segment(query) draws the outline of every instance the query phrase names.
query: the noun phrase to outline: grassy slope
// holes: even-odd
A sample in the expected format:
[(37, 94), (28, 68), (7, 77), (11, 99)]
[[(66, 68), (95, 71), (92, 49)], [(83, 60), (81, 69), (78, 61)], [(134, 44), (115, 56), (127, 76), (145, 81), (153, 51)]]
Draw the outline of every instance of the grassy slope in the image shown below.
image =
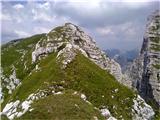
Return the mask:
[[(99, 108), (103, 107), (101, 106), (106, 106), (110, 110), (113, 115), (114, 116), (118, 118), (122, 115), (124, 119), (130, 119), (131, 117), (130, 112), (131, 114), (131, 108), (133, 96), (133, 92), (127, 88), (117, 82), (114, 77), (109, 74), (105, 71), (100, 68), (92, 62), (83, 56), (84, 55), (79, 54), (73, 62), (68, 66), (66, 70), (61, 70), (55, 59), (56, 54), (50, 54), (48, 57), (40, 62), (39, 65), (41, 67), (41, 71), (37, 72), (33, 72), (31, 76), (26, 76), (28, 77), (24, 78), (23, 83), (14, 93), (10, 98), (11, 99), (18, 99), (23, 100), (28, 97), (28, 95), (32, 93), (36, 90), (39, 89), (43, 89), (48, 87), (46, 83), (48, 83), (48, 85), (59, 85), (63, 86), (66, 90), (70, 90), (79, 91), (87, 96), (87, 99), (95, 106)], [(40, 112), (39, 113), (46, 110), (45, 104), (41, 104), (36, 103), (32, 105), (37, 107), (34, 109)], [(39, 118), (39, 114), (37, 112), (37, 117), (36, 115), (32, 116), (33, 114), (26, 115), (25, 117), (32, 117)], [(48, 101), (53, 100), (52, 96), (48, 97), (43, 101)], [(64, 106), (66, 106), (67, 102), (64, 102), (63, 108), (61, 109), (68, 109)], [(71, 115), (68, 113), (62, 117), (67, 117)], [(44, 109), (38, 109), (38, 106), (43, 106)], [(118, 93), (113, 91), (118, 88)], [(53, 101), (46, 104), (52, 105)], [(45, 115), (46, 117), (48, 113), (43, 113), (45, 118)], [(66, 81), (62, 84), (61, 81)], [(62, 107), (57, 107), (59, 108), (59, 112), (61, 108)], [(114, 95), (114, 98), (110, 97)], [(115, 106), (115, 109), (112, 108)], [(60, 99), (60, 101), (62, 100), (64, 99)], [(128, 98), (130, 99), (125, 99)]]
[[(64, 87), (66, 91), (69, 90), (78, 91), (85, 94), (90, 102), (95, 106), (99, 108), (106, 106), (110, 110), (111, 114), (117, 118), (120, 118), (121, 114), (126, 120), (131, 119), (131, 114), (130, 116), (131, 111), (132, 101), (134, 95), (132, 91), (117, 82), (114, 77), (105, 71), (100, 68), (82, 55), (78, 54), (76, 58), (72, 63), (68, 65), (67, 69), (63, 70), (60, 69), (60, 64), (56, 60), (56, 53), (53, 53), (38, 63), (40, 67), (40, 71), (32, 71), (35, 65), (31, 63), (31, 53), (33, 49), (26, 47), (30, 44), (34, 44), (44, 35), (40, 36), (36, 36), (25, 40), (12, 47), (10, 47), (8, 51), (3, 52), (2, 59), (2, 67), (4, 68), (4, 72), (7, 73), (5, 69), (9, 69), (12, 64), (16, 65), (18, 78), (21, 78), (23, 84), (17, 88), (11, 96), (7, 96), (3, 104), (2, 105), (2, 109), (6, 103), (11, 100), (16, 100), (18, 99), (22, 101), (26, 99), (30, 94), (34, 92), (38, 89), (44, 89), (50, 86), (55, 86), (59, 85)], [(50, 95), (43, 100), (38, 101), (40, 102), (33, 103), (33, 106), (35, 106), (35, 110), (39, 113), (46, 110), (46, 104), (51, 105), (52, 107), (52, 101), (56, 103), (57, 102), (55, 96)], [(28, 51), (26, 55), (25, 54), (25, 59), (28, 63), (27, 68), (31, 68), (26, 71), (24, 70), (24, 66), (22, 65), (24, 61), (20, 61), (19, 56), (17, 57), (18, 53), (16, 53), (14, 49), (24, 49)], [(58, 98), (61, 102), (66, 96), (66, 102), (64, 102), (64, 105), (57, 107), (57, 111), (62, 111), (61, 109), (67, 110), (66, 106), (69, 101), (75, 100), (75, 102), (81, 102), (79, 98), (70, 97), (67, 101), (67, 94)], [(38, 118), (40, 114), (31, 114), (27, 113), (24, 117), (33, 117)], [(91, 110), (91, 116), (94, 111), (93, 109), (86, 105), (86, 113)], [(72, 115), (68, 112), (62, 116), (56, 116), (59, 117), (68, 117)], [(43, 116), (46, 117), (48, 113), (43, 112)], [(4, 60), (11, 58), (11, 62)], [(31, 70), (32, 72), (30, 76), (28, 75)], [(45, 104), (43, 101), (50, 101)], [(118, 89), (118, 92), (115, 92), (115, 89)], [(53, 108), (53, 113), (56, 112)], [(39, 109), (38, 105), (39, 107), (45, 109)], [(81, 114), (80, 110), (79, 113), (77, 114)], [(15, 57), (10, 57), (13, 55)], [(14, 54), (11, 52), (15, 52)], [(114, 98), (111, 97), (114, 96)], [(52, 99), (55, 98), (55, 102), (54, 99)]]
[(31, 112), (28, 112), (25, 114), (20, 118), (18, 119), (36, 119), (34, 118), (40, 119), (65, 120), (70, 120), (68, 119), (77, 120), (93, 120), (93, 119), (95, 116), (100, 119), (102, 120), (105, 119), (101, 116), (99, 111), (95, 109), (94, 110), (94, 106), (87, 103), (83, 101), (80, 97), (76, 95), (72, 95), (73, 92), (69, 91), (66, 91), (65, 94), (59, 95), (50, 95), (47, 97), (43, 99), (39, 100), (32, 105), (34, 106), (31, 106), (35, 109)]
[[(24, 39), (17, 44), (14, 45), (8, 44), (2, 46), (2, 65), (5, 75), (7, 76), (12, 73), (11, 66), (13, 63), (16, 68), (17, 75), (22, 81), (22, 85), (17, 88), (14, 93), (10, 96), (7, 94), (5, 90), (3, 91), (5, 95), (5, 100), (2, 105), (2, 109), (8, 101), (18, 99), (22, 101), (26, 99), (30, 94), (34, 92), (38, 89), (44, 89), (50, 86), (63, 86), (67, 90), (78, 91), (85, 94), (90, 102), (95, 106), (99, 108), (106, 106), (110, 111), (112, 115), (118, 118), (122, 115), (126, 120), (131, 118), (130, 112), (131, 114), (132, 99), (134, 95), (132, 91), (117, 82), (114, 77), (103, 70), (79, 53), (75, 60), (70, 64), (68, 66), (66, 70), (61, 70), (59, 62), (57, 65), (56, 57), (57, 53), (52, 53), (47, 57), (36, 64), (39, 64), (41, 71), (37, 71), (32, 71), (35, 67), (35, 64), (31, 64), (31, 53), (35, 47), (29, 47), (29, 45), (35, 45), (44, 35), (43, 33), (42, 35), (38, 35), (28, 38)], [(56, 96), (50, 95), (46, 98), (35, 103), (33, 103), (33, 107), (35, 107), (35, 111), (37, 114), (30, 113), (26, 113), (22, 118), (37, 118), (43, 113), (42, 117), (46, 118), (50, 114), (43, 112), (47, 110), (46, 104), (57, 108), (56, 111), (53, 108), (52, 113), (53, 115), (59, 118), (64, 117), (70, 117), (71, 119), (75, 117), (71, 115), (70, 110), (66, 107), (69, 101), (75, 101), (72, 103), (78, 103), (82, 102), (80, 98), (76, 98), (70, 94), (65, 94), (57, 98)], [(99, 117), (99, 113), (94, 110), (93, 106), (89, 106), (83, 102), (85, 104), (80, 106), (82, 107), (82, 111), (78, 111), (77, 115), (81, 116), (83, 114), (89, 112), (92, 113), (88, 116), (86, 115), (86, 118), (93, 116), (95, 113)], [(20, 58), (23, 55), (15, 50), (23, 50), (27, 51), (22, 62)], [(62, 109), (66, 111), (62, 116), (57, 112), (62, 110)], [(28, 70), (25, 70), (23, 64), (26, 60)], [(55, 103), (59, 102), (61, 103), (56, 106), (51, 103)], [(118, 93), (113, 91), (118, 88)], [(33, 75), (28, 76), (31, 71)], [(71, 105), (71, 110), (74, 104), (69, 104)], [(83, 111), (84, 107), (87, 109)], [(43, 102), (47, 100), (47, 103)], [(64, 101), (65, 96), (66, 100)], [(114, 98), (111, 97), (114, 96)]]
[[(35, 66), (35, 64), (31, 64), (31, 54), (34, 48), (33, 46), (43, 37), (46, 35), (44, 34), (40, 34), (27, 38), (21, 39), (16, 43), (8, 43), (4, 45), (2, 45), (1, 63), (1, 65), (3, 69), (3, 75), (4, 73), (5, 77), (9, 77), (10, 74), (12, 74), (12, 66), (13, 64), (16, 68), (16, 76), (21, 80), (23, 80), (30, 72)], [(1, 107), (9, 100), (8, 90), (7, 89), (3, 89), (4, 97), (5, 100)], [(26, 51), (26, 55), (25, 53), (24, 58), (22, 62), (21, 58), (23, 54), (17, 51), (18, 50), (24, 50)], [(24, 62), (26, 62), (26, 65), (28, 69), (24, 69)], [(6, 84), (2, 82), (1, 84)]]
[[(10, 70), (7, 70), (10, 66), (14, 64), (14, 65), (18, 65), (15, 67), (19, 67), (17, 68), (22, 69), (22, 66), (17, 66), (19, 65), (15, 63), (21, 63), (20, 58), (23, 55), (16, 50), (25, 50), (27, 53), (24, 57), (26, 56), (27, 58), (25, 59), (31, 62), (31, 53), (33, 49), (33, 46), (31, 45), (35, 45), (42, 37), (44, 37), (45, 34), (38, 34), (40, 35), (36, 35), (28, 38), (22, 39), (16, 44), (12, 43), (7, 43), (9, 44), (2, 45), (2, 53), (1, 58), (2, 66), (4, 70), (4, 73), (7, 75), (11, 73)], [(20, 75), (20, 72), (17, 73), (20, 78), (24, 78), (23, 77), (21, 77), (25, 75)], [(29, 46), (30, 45), (32, 46)]]
[[(96, 107), (100, 108), (103, 106), (107, 106), (114, 117), (115, 115), (118, 119), (121, 115), (126, 119), (130, 119), (131, 117), (130, 112), (131, 114), (131, 110), (130, 108), (133, 103), (132, 102), (134, 96), (132, 91), (117, 82), (114, 77), (105, 71), (100, 68), (92, 62), (83, 56), (84, 55), (79, 54), (76, 58), (67, 68), (65, 72), (65, 75), (67, 79), (68, 84), (68, 88), (69, 88), (80, 91), (86, 95), (89, 101), (95, 105)], [(115, 92), (115, 89), (118, 89), (118, 92)], [(114, 98), (111, 97), (114, 96)], [(112, 108), (115, 107), (115, 109)]]

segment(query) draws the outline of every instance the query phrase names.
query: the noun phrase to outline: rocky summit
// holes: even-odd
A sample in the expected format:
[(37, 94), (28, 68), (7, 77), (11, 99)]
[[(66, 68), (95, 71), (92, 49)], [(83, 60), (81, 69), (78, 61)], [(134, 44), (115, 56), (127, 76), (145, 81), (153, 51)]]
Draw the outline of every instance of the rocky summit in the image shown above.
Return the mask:
[(145, 102), (143, 98), (134, 91), (123, 85), (122, 83), (127, 84), (126, 76), (121, 73), (121, 68), (119, 64), (105, 55), (97, 46), (93, 39), (88, 35), (79, 27), (71, 23), (66, 23), (65, 25), (57, 27), (50, 31), (49, 33), (45, 34), (36, 35), (28, 38), (12, 41), (2, 46), (2, 56), (1, 77), (2, 81), (1, 92), (1, 99), (2, 107), (1, 116), (3, 120), (10, 119), (52, 119), (69, 120), (82, 119), (91, 119), (95, 120), (99, 119), (104, 120), (114, 120), (118, 119), (123, 120), (149, 120), (155, 118), (155, 113), (153, 108)]
[(150, 17), (149, 15), (148, 22), (146, 28), (145, 35), (144, 33), (144, 38), (142, 46), (139, 57), (136, 59), (135, 59), (133, 63), (129, 68), (127, 72), (128, 76), (131, 78), (133, 85), (133, 87), (137, 89), (142, 97), (147, 100), (151, 100), (155, 101), (160, 107), (160, 11), (156, 10)]
[(57, 58), (60, 59), (63, 57), (62, 63), (62, 67), (65, 68), (67, 65), (69, 63), (74, 59), (77, 54), (77, 50), (81, 52), (84, 56), (88, 58), (100, 67), (108, 71), (112, 74), (118, 79), (116, 80), (121, 80), (122, 78), (121, 68), (119, 64), (112, 59), (111, 59), (108, 57), (106, 57), (105, 53), (99, 49), (96, 45), (94, 40), (80, 29), (79, 27), (71, 23), (67, 23), (63, 26), (61, 26), (54, 29), (47, 34), (45, 38), (40, 40), (36, 45), (36, 47), (34, 51), (32, 53), (32, 62), (35, 62), (36, 60), (41, 58), (41, 56), (45, 55), (54, 51), (54, 52), (58, 51), (58, 53)]

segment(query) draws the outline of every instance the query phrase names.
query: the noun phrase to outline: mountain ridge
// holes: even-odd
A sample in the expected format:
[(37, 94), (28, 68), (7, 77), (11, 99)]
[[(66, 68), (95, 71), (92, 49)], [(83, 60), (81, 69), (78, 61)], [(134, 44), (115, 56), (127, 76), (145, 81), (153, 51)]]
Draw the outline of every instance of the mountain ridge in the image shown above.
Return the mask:
[[(57, 116), (50, 116), (50, 113), (54, 113), (54, 108), (49, 108), (50, 112), (41, 112), (46, 110), (53, 105), (47, 101), (48, 107), (40, 101), (41, 100), (54, 102), (54, 98), (58, 95), (60, 100), (64, 98), (67, 94), (72, 98), (67, 100), (70, 101), (75, 100), (75, 107), (77, 106), (82, 109), (75, 109), (71, 108), (72, 110), (77, 116), (82, 117), (82, 113), (84, 109), (83, 105), (78, 105), (79, 101), (87, 103), (86, 108), (85, 117), (91, 119), (95, 119), (99, 118), (106, 119), (150, 119), (154, 117), (154, 111), (142, 98), (130, 89), (119, 83), (119, 73), (121, 75), (119, 64), (107, 57), (105, 55), (96, 45), (92, 38), (86, 34), (76, 26), (70, 23), (63, 26), (57, 27), (47, 34), (30, 37), (16, 44), (8, 44), (7, 46), (3, 46), (2, 51), (2, 67), (3, 71), (2, 86), (3, 97), (4, 101), (2, 103), (2, 114), (4, 119), (8, 118), (11, 119), (21, 119), (21, 117), (25, 119), (32, 118), (36, 118), (49, 119), (50, 117), (54, 119), (61, 118), (60, 114), (56, 113)], [(79, 118), (71, 115), (70, 109), (57, 105), (57, 109), (61, 111), (63, 109), (68, 113), (66, 114), (62, 112), (64, 118), (69, 117), (72, 119)], [(15, 85), (15, 80), (18, 78), (21, 84)], [(92, 113), (87, 116), (88, 110)], [(73, 98), (75, 94), (78, 98)], [(65, 107), (68, 102), (64, 102)], [(10, 89), (13, 92), (9, 92)], [(39, 107), (45, 109), (39, 109)], [(12, 75), (15, 77), (10, 77)]]

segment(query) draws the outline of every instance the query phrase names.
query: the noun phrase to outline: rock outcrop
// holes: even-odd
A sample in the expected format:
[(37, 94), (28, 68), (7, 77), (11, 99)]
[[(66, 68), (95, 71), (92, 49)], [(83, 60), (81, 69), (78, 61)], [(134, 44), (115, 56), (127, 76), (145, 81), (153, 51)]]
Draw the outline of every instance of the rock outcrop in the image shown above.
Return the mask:
[(32, 61), (33, 63), (37, 61), (36, 60), (40, 59), (50, 53), (54, 51), (54, 52), (58, 52), (58, 56), (57, 54), (58, 59), (61, 59), (63, 65), (62, 68), (65, 68), (69, 62), (70, 63), (73, 60), (78, 52), (79, 51), (80, 52), (91, 60), (96, 64), (102, 68), (108, 71), (113, 75), (115, 76), (118, 81), (121, 81), (122, 77), (121, 68), (119, 64), (112, 59), (111, 59), (108, 57), (106, 57), (105, 53), (99, 49), (93, 39), (84, 32), (77, 26), (71, 23), (66, 23), (64, 26), (58, 27), (54, 29), (47, 34), (46, 33), (46, 37), (40, 40), (36, 45), (35, 49), (32, 53)]
[(148, 19), (148, 24), (147, 24), (143, 42), (139, 57), (138, 58), (134, 60), (133, 64), (131, 65), (126, 73), (129, 77), (132, 82), (132, 86), (137, 89), (142, 97), (148, 100), (155, 100), (160, 106), (160, 11), (157, 10), (157, 11), (152, 14)]
[[(3, 74), (3, 70), (1, 67), (1, 78), (2, 82), (1, 85), (8, 90), (8, 94), (12, 94), (12, 93), (16, 88), (17, 87), (21, 84), (20, 80), (16, 77), (16, 73), (15, 68), (16, 67), (12, 66), (12, 71), (13, 71), (11, 75), (8, 77), (7, 77)], [(3, 99), (3, 93), (1, 96), (1, 99)]]
[(149, 120), (153, 119), (153, 118), (155, 114), (151, 106), (145, 103), (145, 101), (138, 95), (133, 101), (134, 103), (132, 111), (133, 113), (133, 118), (131, 119), (136, 120)]

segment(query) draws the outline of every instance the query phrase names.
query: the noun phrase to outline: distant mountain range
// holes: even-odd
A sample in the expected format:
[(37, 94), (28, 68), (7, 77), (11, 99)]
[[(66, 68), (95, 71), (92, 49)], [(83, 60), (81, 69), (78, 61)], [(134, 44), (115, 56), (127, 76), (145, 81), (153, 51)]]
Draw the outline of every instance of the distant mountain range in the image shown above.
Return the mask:
[(128, 64), (132, 63), (134, 59), (138, 57), (139, 53), (139, 49), (135, 49), (126, 51), (122, 51), (118, 49), (108, 49), (103, 51), (107, 54), (105, 55), (107, 55), (111, 58), (113, 59), (121, 65), (122, 70), (123, 72), (126, 68)]

